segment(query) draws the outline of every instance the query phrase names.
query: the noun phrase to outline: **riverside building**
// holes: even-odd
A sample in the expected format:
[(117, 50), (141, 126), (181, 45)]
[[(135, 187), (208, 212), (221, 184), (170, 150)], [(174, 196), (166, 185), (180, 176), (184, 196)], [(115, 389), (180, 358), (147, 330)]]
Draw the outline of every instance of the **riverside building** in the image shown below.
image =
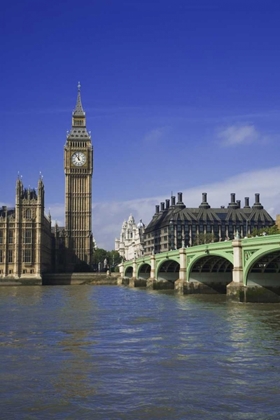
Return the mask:
[(136, 257), (137, 258), (144, 254), (144, 234), (145, 226), (141, 220), (137, 225), (134, 218), (131, 214), (126, 222), (124, 220), (121, 230), (119, 239), (115, 239), (115, 250), (119, 252), (120, 256), (126, 260), (130, 260)]
[(47, 218), (44, 214), (44, 186), (42, 178), (40, 176), (37, 190), (24, 187), (20, 177), (16, 183), (16, 193), (15, 208), (9, 209), (4, 205), (0, 211), (0, 278), (25, 278), (40, 279), (42, 272), (51, 270), (52, 266), (52, 246), (51, 219), (50, 214)]
[(146, 227), (144, 237), (144, 254), (146, 255), (195, 245), (208, 242), (231, 240), (237, 235), (241, 237), (245, 237), (251, 233), (254, 229), (260, 229), (274, 225), (275, 221), (273, 219), (263, 207), (260, 202), (260, 194), (256, 192), (254, 205), (250, 206), (249, 201), (249, 197), (245, 197), (245, 202), (244, 207), (241, 207), (241, 200), (236, 200), (234, 192), (230, 196), (230, 201), (227, 207), (223, 206), (219, 208), (211, 208), (207, 201), (207, 193), (202, 193), (202, 202), (198, 208), (187, 208), (183, 202), (182, 193), (178, 192), (177, 201), (175, 195), (155, 207), (155, 213), (151, 221)]
[(20, 178), (16, 181), (16, 189), (15, 208), (9, 209), (4, 206), (0, 211), (0, 278), (35, 280), (42, 279), (42, 274), (53, 272), (63, 272), (84, 271), (91, 266), (94, 241), (91, 229), (92, 223), (92, 185), (93, 163), (93, 149), (91, 141), (91, 136), (86, 127), (86, 115), (82, 106), (79, 83), (76, 106), (72, 114), (72, 126), (67, 135), (64, 151), (65, 193), (65, 227), (60, 227), (56, 224), (52, 229), (51, 224), (51, 216), (45, 216), (45, 192), (42, 177), (39, 178), (37, 190), (24, 187)]

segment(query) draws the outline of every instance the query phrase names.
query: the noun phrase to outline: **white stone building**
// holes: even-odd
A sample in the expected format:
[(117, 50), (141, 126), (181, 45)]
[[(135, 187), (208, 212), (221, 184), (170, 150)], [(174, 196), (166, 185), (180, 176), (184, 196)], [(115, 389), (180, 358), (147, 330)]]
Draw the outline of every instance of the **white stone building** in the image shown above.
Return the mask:
[(120, 238), (115, 240), (115, 250), (118, 251), (121, 256), (126, 260), (130, 260), (135, 257), (137, 258), (144, 254), (144, 232), (145, 226), (141, 220), (137, 225), (135, 222), (134, 218), (131, 214), (126, 222), (124, 221), (121, 229)]

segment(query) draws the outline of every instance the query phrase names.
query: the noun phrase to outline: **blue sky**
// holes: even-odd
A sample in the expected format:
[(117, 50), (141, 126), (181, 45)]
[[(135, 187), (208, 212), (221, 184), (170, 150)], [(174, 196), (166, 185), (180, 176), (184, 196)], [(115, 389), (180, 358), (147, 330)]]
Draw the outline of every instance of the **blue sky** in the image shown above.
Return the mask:
[(93, 232), (98, 246), (113, 249), (115, 236), (119, 236), (122, 222), (132, 213), (136, 220), (150, 221), (156, 204), (181, 190), (186, 205), (197, 207), (201, 201), (201, 192), (207, 192), (210, 206), (228, 205), (232, 191), (243, 202), (248, 195), (253, 205), (255, 191), (261, 193), (261, 202), (274, 218), (280, 211), (280, 174), (279, 151), (280, 129), (280, 3), (276, 0), (140, 0), (104, 0), (64, 1), (16, 0), (3, 5), (0, 29), (1, 51), (1, 165), (0, 204), (14, 206), (15, 184), (18, 172), (23, 176), (24, 186), (36, 187), (40, 170), (44, 177), (46, 192), (46, 212), (50, 209), (53, 219), (64, 225), (64, 185), (63, 152), (67, 132), (71, 125), (71, 114), (76, 102), (77, 82), (81, 82), (82, 103), (87, 115), (87, 128), (91, 131), (94, 151), (93, 200)]

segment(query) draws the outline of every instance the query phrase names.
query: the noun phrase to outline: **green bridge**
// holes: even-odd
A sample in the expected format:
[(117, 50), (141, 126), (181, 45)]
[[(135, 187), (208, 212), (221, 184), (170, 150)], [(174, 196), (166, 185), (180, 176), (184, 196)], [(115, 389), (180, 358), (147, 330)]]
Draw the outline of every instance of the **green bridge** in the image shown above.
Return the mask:
[(280, 234), (249, 238), (239, 238), (229, 241), (205, 244), (141, 257), (133, 260), (123, 262), (120, 266), (120, 276), (119, 283), (136, 287), (147, 287), (155, 289), (172, 289), (181, 294), (202, 293), (226, 293), (230, 299), (245, 302), (280, 302)]

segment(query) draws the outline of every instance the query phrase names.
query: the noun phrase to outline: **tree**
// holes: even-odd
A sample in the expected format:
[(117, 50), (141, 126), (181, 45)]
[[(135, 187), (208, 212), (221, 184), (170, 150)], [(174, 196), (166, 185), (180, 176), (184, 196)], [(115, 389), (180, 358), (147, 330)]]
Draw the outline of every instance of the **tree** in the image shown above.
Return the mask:
[(280, 234), (280, 231), (277, 225), (273, 225), (273, 226), (261, 228), (262, 229), (253, 229), (251, 235), (247, 235), (250, 236), (258, 236), (267, 235)]
[[(110, 251), (101, 248), (97, 248), (94, 250), (93, 257), (93, 266), (96, 272), (99, 268), (103, 270), (109, 269), (113, 271), (116, 266), (120, 263), (122, 259), (118, 252), (114, 250)], [(106, 267), (104, 267), (104, 262), (106, 262)]]
[(195, 241), (195, 245), (205, 244), (208, 243), (216, 242), (217, 240), (214, 235), (215, 234), (209, 233), (200, 233), (196, 236)]
[(98, 264), (100, 261), (103, 265), (105, 259), (109, 258), (108, 257), (108, 251), (107, 251), (104, 249), (100, 248), (96, 248), (93, 253), (93, 264)]
[(122, 259), (118, 251), (113, 250), (109, 252), (108, 253), (109, 260), (111, 264), (111, 266), (115, 266), (122, 262)]

